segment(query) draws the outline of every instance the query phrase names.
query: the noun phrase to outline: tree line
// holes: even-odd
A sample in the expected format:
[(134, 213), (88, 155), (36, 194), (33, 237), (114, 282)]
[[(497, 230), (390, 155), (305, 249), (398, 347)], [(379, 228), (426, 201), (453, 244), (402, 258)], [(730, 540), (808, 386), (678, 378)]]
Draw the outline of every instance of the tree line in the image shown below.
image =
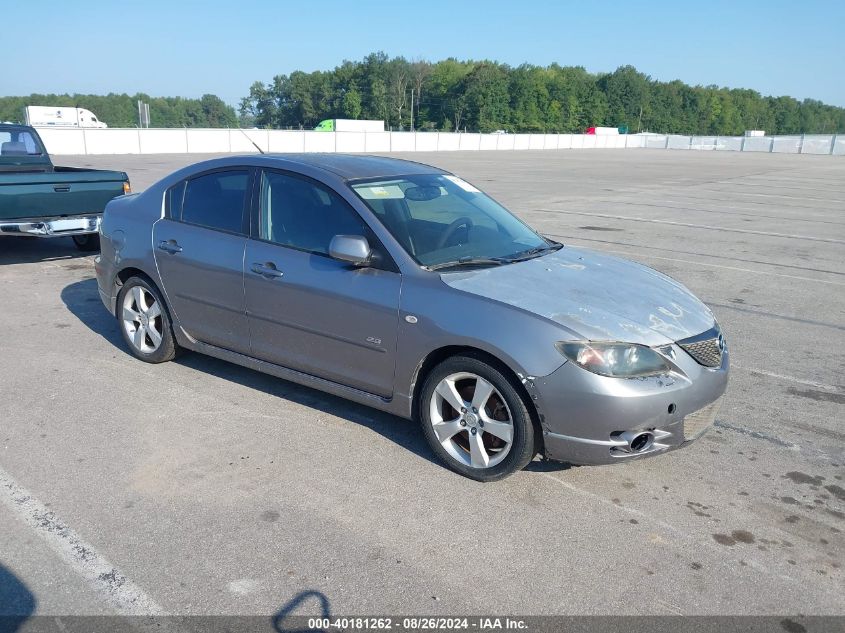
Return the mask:
[(235, 127), (239, 123), (235, 110), (215, 95), (207, 94), (198, 99), (175, 97), (151, 97), (145, 94), (111, 94), (107, 95), (69, 94), (34, 94), (27, 96), (0, 97), (0, 121), (22, 122), (24, 106), (61, 106), (85, 108), (89, 110), (110, 127), (137, 127), (139, 123), (137, 101), (141, 100), (149, 104), (151, 127)]
[(830, 133), (845, 132), (845, 108), (826, 105), (817, 100), (764, 96), (754, 90), (689, 85), (679, 80), (660, 82), (628, 65), (609, 73), (589, 73), (582, 67), (553, 64), (547, 67), (525, 64), (515, 67), (491, 61), (462, 61), (452, 58), (436, 62), (393, 57), (377, 51), (358, 61), (346, 61), (332, 70), (277, 75), (268, 83), (254, 82), (238, 107), (242, 125), (266, 128), (311, 128), (326, 118), (382, 119), (392, 129), (495, 131), (579, 133), (592, 126), (626, 126), (631, 132), (644, 131), (704, 135), (740, 135), (748, 129), (762, 129), (771, 134)]
[(137, 100), (150, 103), (151, 127), (245, 127), (309, 129), (328, 118), (381, 119), (392, 129), (582, 133), (590, 126), (626, 126), (628, 130), (701, 135), (741, 135), (745, 130), (761, 129), (770, 134), (845, 133), (845, 108), (827, 105), (817, 100), (764, 96), (754, 90), (706, 86), (691, 86), (679, 80), (659, 82), (627, 65), (609, 73), (590, 73), (580, 66), (540, 66), (525, 64), (515, 67), (491, 61), (462, 61), (452, 58), (436, 62), (393, 57), (377, 51), (358, 61), (345, 61), (330, 71), (296, 72), (274, 76), (270, 82), (255, 81), (237, 111), (215, 95), (207, 94), (198, 99), (119, 94), (97, 95), (39, 94), (17, 97), (0, 97), (0, 121), (21, 121), (25, 105), (85, 107), (111, 127), (134, 127), (138, 125)]

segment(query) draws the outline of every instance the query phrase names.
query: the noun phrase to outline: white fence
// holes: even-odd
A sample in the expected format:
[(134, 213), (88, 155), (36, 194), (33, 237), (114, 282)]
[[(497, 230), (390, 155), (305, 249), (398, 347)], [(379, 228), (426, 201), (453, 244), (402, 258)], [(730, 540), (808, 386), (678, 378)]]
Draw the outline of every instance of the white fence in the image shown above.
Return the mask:
[(38, 129), (49, 153), (57, 155), (100, 154), (229, 153), (257, 153), (256, 146), (265, 152), (334, 152), (371, 153), (429, 151), (507, 150), (544, 150), (610, 148), (621, 149), (630, 148), (768, 152), (784, 153), (845, 155), (845, 135), (817, 135), (750, 137), (687, 136), (658, 134), (605, 136), (574, 134), (497, 134), (425, 132), (334, 132), (182, 128), (178, 129), (64, 129), (43, 126)]

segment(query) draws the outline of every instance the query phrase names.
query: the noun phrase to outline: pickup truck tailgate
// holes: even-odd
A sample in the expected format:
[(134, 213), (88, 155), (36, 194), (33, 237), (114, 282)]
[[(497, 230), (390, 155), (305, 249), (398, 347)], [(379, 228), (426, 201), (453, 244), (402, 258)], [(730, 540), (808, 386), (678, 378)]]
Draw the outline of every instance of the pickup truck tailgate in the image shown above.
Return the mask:
[(122, 172), (97, 170), (81, 170), (57, 167), (55, 171), (42, 173), (24, 172), (12, 172), (0, 173), (0, 220), (39, 218), (101, 213), (108, 201), (124, 193), (124, 183), (127, 179), (126, 174)]

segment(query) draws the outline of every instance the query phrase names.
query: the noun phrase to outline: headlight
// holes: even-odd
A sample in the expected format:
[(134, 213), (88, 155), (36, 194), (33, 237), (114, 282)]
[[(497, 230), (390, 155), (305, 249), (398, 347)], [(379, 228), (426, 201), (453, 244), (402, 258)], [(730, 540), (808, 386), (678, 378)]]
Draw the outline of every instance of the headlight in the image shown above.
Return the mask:
[(583, 368), (599, 375), (617, 377), (631, 377), (655, 375), (667, 372), (671, 369), (664, 358), (649, 347), (634, 344), (615, 342), (558, 342), (555, 347), (567, 358)]

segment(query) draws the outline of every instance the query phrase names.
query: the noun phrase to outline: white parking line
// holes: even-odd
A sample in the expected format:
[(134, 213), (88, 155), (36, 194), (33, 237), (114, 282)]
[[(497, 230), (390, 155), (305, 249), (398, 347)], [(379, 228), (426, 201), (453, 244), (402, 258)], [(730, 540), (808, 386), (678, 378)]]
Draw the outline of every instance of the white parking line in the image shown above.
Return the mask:
[(50, 510), (23, 488), (4, 470), (0, 467), (0, 501), (24, 522), (71, 568), (80, 576), (121, 615), (162, 615), (166, 612), (147, 594), (79, 536)]
[[(616, 253), (632, 257), (640, 257), (648, 259), (655, 259), (683, 263), (687, 263), (702, 266), (724, 269), (753, 274), (773, 276), (805, 281), (837, 285), (845, 285), (845, 282), (807, 277), (774, 272), (751, 269), (740, 267), (676, 258), (653, 255), (640, 252), (632, 253), (633, 248), (629, 250), (625, 250), (591, 247), (602, 252)], [(564, 236), (551, 233), (543, 233), (546, 235), (563, 239), (573, 239), (577, 241), (587, 241), (580, 238), (568, 238)]]
[(542, 208), (538, 211), (548, 211), (564, 213), (568, 215), (579, 215), (593, 217), (662, 224), (717, 231), (786, 238), (794, 240), (805, 240), (841, 244), (845, 244), (845, 240), (823, 237), (744, 229), (710, 225), (681, 222), (662, 219), (655, 219), (639, 217), (578, 211), (574, 210), (548, 209)]
[[(845, 285), (845, 282), (827, 280), (801, 276), (757, 270), (739, 267), (715, 264), (683, 259), (658, 256), (646, 254), (639, 254), (645, 258), (657, 259), (719, 268), (754, 274), (775, 276), (803, 281), (815, 282), (838, 285)], [(626, 254), (626, 251), (612, 250), (606, 249), (612, 252)]]
[(827, 391), (836, 392), (841, 391), (840, 387), (798, 378), (753, 368), (748, 368), (732, 364), (731, 368), (740, 370), (755, 374), (758, 374), (777, 379), (804, 385)]

